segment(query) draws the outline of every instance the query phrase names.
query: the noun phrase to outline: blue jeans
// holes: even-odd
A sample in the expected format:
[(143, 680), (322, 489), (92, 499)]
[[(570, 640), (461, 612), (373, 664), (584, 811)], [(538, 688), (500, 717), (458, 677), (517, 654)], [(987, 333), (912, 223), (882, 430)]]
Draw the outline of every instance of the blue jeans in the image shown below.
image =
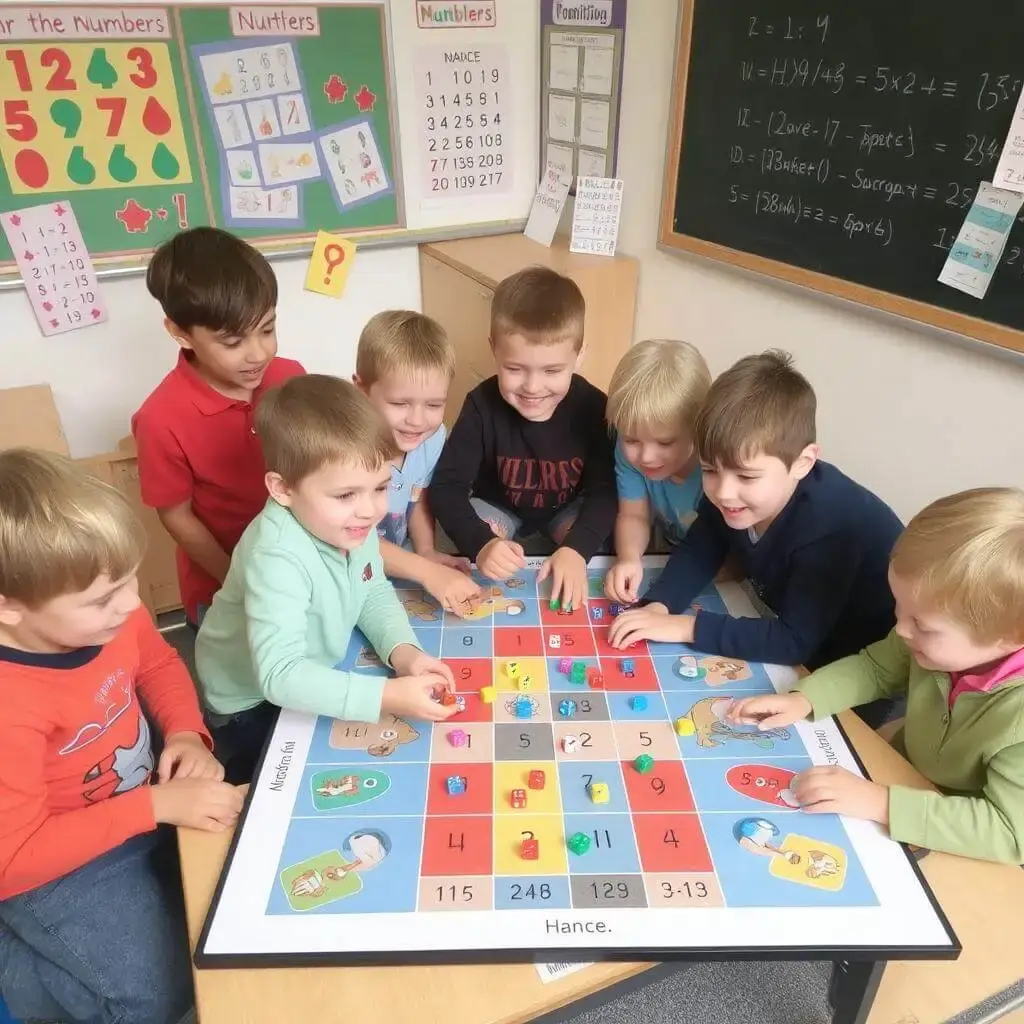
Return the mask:
[(189, 948), (174, 833), (171, 828), (163, 828), (134, 838), (57, 880), (0, 902), (0, 990), (13, 1016), (24, 1021), (72, 1021), (87, 1024), (175, 1024), (193, 1003)]
[(225, 767), (225, 781), (235, 785), (240, 785), (251, 781), (264, 746), (276, 720), (279, 707), (267, 702), (262, 703), (228, 717), (208, 715), (215, 748), (215, 755)]
[[(523, 527), (523, 520), (513, 512), (478, 498), (471, 498), (471, 504), (475, 512), (491, 529), (495, 535), (508, 540), (514, 539)], [(544, 531), (556, 545), (560, 545), (575, 522), (582, 504), (582, 497), (576, 499), (554, 514)]]

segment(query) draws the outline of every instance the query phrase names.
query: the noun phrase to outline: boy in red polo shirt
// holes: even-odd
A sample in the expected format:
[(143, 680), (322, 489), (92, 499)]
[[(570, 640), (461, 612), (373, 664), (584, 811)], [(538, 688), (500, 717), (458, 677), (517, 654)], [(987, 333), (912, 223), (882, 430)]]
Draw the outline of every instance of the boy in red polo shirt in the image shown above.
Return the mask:
[(253, 426), (254, 409), (264, 391), (306, 371), (298, 362), (277, 357), (276, 318), (277, 282), (269, 262), (249, 244), (217, 228), (201, 227), (180, 233), (157, 249), (147, 269), (147, 288), (164, 309), (166, 329), (182, 348), (175, 367), (148, 397), (131, 421), (136, 442), (142, 500), (155, 510), (176, 544), (181, 596), (189, 624), (195, 629), (227, 573), (231, 553), (243, 532), (266, 503), (264, 459)]

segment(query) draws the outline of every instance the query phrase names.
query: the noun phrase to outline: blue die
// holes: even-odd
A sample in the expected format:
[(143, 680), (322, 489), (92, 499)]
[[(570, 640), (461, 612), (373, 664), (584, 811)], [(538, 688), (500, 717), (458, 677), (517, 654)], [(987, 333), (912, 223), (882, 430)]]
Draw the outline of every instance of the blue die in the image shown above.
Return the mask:
[(593, 620), (598, 621), (603, 619), (603, 609), (600, 607), (594, 607), (592, 610), (592, 616)]
[(561, 716), (566, 717), (573, 717), (577, 707), (576, 702), (568, 699), (564, 699), (560, 701), (558, 709)]
[(530, 719), (533, 715), (533, 707), (532, 702), (527, 698), (521, 697), (516, 700), (514, 707), (516, 719)]
[(460, 795), (466, 793), (466, 782), (465, 778), (455, 775), (447, 777), (446, 783), (447, 791), (450, 796)]
[(646, 710), (648, 706), (648, 702), (646, 697), (641, 695), (637, 695), (630, 698), (630, 706), (633, 711), (642, 711)]
[(623, 673), (628, 675), (635, 673), (635, 665), (633, 659), (622, 659), (621, 666)]

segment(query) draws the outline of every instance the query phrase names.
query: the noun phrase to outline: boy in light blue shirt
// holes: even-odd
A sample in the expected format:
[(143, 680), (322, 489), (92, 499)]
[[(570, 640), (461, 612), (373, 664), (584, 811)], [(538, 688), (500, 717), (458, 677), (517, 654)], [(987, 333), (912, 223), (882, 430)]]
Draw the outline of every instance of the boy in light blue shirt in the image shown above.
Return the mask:
[(696, 516), (697, 505), (702, 495), (701, 475), (693, 440), (694, 423), (711, 385), (711, 375), (701, 354), (687, 342), (668, 340), (647, 340), (632, 347), (618, 364), (610, 383), (606, 418), (617, 433), (616, 476), (619, 506), (615, 527), (616, 561), (605, 580), (605, 592), (610, 599), (627, 605), (637, 601), (643, 576), (642, 557), (647, 548), (653, 522), (657, 522), (669, 543), (678, 543)]
[[(230, 782), (248, 781), (279, 707), (346, 720), (376, 722), (383, 712), (435, 721), (449, 717), (453, 709), (436, 702), (442, 690), (454, 684), (449, 667), (422, 652), (381, 562), (376, 528), (386, 511), (394, 443), (386, 423), (356, 387), (335, 377), (308, 374), (267, 393), (257, 410), (256, 427), (266, 462), (269, 499), (263, 511), (246, 530), (234, 552), (228, 574), (200, 628), (196, 646), (197, 669), (207, 706), (219, 719), (212, 730)], [(346, 654), (353, 629), (359, 627), (397, 679), (342, 672), (333, 668)]]

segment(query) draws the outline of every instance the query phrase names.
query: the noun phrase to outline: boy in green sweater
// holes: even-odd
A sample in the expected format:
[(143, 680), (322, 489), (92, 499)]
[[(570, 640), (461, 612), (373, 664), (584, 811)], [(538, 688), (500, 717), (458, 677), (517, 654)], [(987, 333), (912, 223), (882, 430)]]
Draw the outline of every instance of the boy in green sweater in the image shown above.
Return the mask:
[[(447, 719), (455, 709), (436, 702), (441, 691), (454, 685), (449, 667), (420, 650), (407, 616), (383, 570), (375, 528), (387, 511), (391, 460), (396, 453), (392, 432), (367, 399), (350, 383), (324, 375), (299, 376), (265, 395), (257, 410), (255, 424), (268, 470), (266, 478), (270, 499), (236, 546), (225, 581), (203, 621), (196, 643), (197, 669), (207, 705), (216, 717), (212, 732), (230, 782), (249, 781), (278, 707), (349, 720), (377, 722), (382, 712), (434, 721)], [(360, 628), (396, 679), (341, 672), (332, 668), (344, 657), (355, 627)]]
[(896, 840), (939, 851), (993, 861), (1024, 863), (1024, 602), (1024, 491), (992, 488), (967, 491), (937, 501), (918, 514), (895, 543), (888, 576), (896, 602), (897, 624), (887, 638), (809, 675), (791, 693), (736, 700), (728, 712), (731, 721), (772, 730), (810, 716), (816, 720), (877, 699), (907, 694), (905, 726), (893, 743), (939, 792), (876, 784), (839, 767), (813, 767), (794, 780), (792, 791), (805, 812), (837, 813), (884, 824)]

